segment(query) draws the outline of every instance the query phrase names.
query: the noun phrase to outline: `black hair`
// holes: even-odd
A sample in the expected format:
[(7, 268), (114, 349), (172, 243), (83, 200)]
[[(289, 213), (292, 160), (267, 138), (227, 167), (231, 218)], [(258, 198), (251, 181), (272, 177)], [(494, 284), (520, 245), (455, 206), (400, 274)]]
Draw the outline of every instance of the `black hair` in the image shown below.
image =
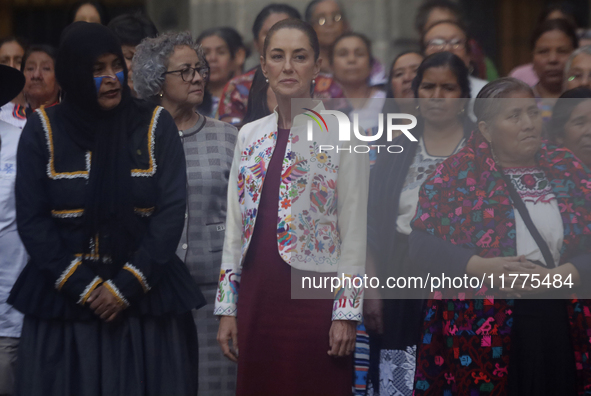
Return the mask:
[(417, 32), (421, 35), (425, 34), (424, 30), (430, 14), (435, 9), (440, 8), (445, 9), (449, 11), (455, 15), (457, 20), (454, 22), (463, 23), (463, 13), (460, 7), (455, 3), (451, 1), (447, 0), (428, 0), (423, 3), (418, 9), (417, 14), (415, 18), (415, 28)]
[[(400, 58), (406, 55), (411, 54), (416, 54), (422, 57), (425, 57), (422, 53), (418, 51), (408, 50), (409, 51), (404, 51), (400, 53), (396, 56), (391, 64), (388, 75), (388, 77), (386, 89), (386, 98), (395, 98), (394, 93), (393, 91), (391, 82), (393, 78), (394, 74), (393, 70), (396, 63)], [(391, 101), (386, 101), (389, 102)]]
[(265, 77), (260, 66), (258, 66), (255, 73), (249, 95), (246, 114), (242, 122), (243, 125), (250, 122), (257, 120), (271, 114), (271, 110), (268, 108), (267, 101), (267, 92), (269, 85), (266, 81)]
[[(400, 113), (401, 111), (399, 106), (393, 98), (395, 97), (393, 91), (391, 82), (393, 77), (393, 72), (394, 66), (399, 59), (403, 56), (410, 54), (417, 54), (423, 57), (423, 54), (418, 51), (408, 50), (400, 53), (396, 56), (391, 64), (390, 69), (388, 75), (388, 79), (386, 89), (386, 100), (382, 108), (381, 112), (383, 120), (383, 125), (386, 125), (387, 121), (387, 114), (392, 113)], [(387, 140), (387, 134), (383, 132), (382, 136), (373, 144), (380, 145), (388, 145), (389, 143)]]
[(268, 17), (272, 14), (286, 14), (290, 18), (301, 19), (301, 15), (298, 10), (291, 6), (286, 4), (277, 3), (273, 3), (266, 6), (258, 13), (253, 24), (252, 31), (254, 40), (256, 41), (264, 23)]
[(310, 46), (311, 46), (314, 52), (314, 61), (318, 60), (320, 53), (320, 48), (318, 38), (314, 30), (311, 25), (299, 19), (290, 18), (290, 19), (283, 20), (275, 24), (269, 31), (266, 36), (263, 49), (263, 56), (265, 56), (269, 43), (274, 33), (282, 29), (296, 29), (302, 32), (308, 37)]
[(424, 31), (420, 38), (420, 42), (421, 50), (424, 55), (426, 48), (425, 38), (428, 32), (429, 32), (435, 27), (442, 24), (449, 24), (455, 26), (463, 32), (466, 38), (465, 48), (467, 53), (470, 54), (470, 47), (467, 43), (471, 40), (466, 27), (462, 22), (450, 20), (442, 20), (437, 22), (430, 26), (428, 30)]
[(234, 58), (237, 52), (240, 48), (244, 49), (246, 57), (250, 56), (247, 47), (243, 43), (241, 35), (234, 29), (230, 27), (214, 27), (205, 30), (200, 34), (196, 40), (196, 42), (200, 44), (202, 40), (208, 37), (215, 36), (220, 37), (226, 44), (229, 50), (232, 59)]
[(118, 16), (111, 20), (107, 26), (115, 35), (119, 40), (121, 44), (136, 47), (144, 39), (149, 37), (152, 38), (158, 36), (158, 30), (152, 21), (146, 16), (139, 12), (134, 14), (125, 14)]
[(15, 36), (9, 36), (0, 40), (0, 47), (7, 43), (14, 42), (15, 42), (20, 45), (23, 50), (26, 51), (28, 47), (28, 42), (27, 44), (26, 40), (21, 37)]
[(93, 0), (82, 0), (73, 4), (68, 14), (68, 23), (70, 24), (73, 22), (77, 12), (84, 5), (92, 5), (97, 11), (99, 15), (101, 20), (101, 24), (107, 25), (109, 21), (109, 17), (107, 9), (99, 1)]
[[(312, 17), (314, 12), (317, 5), (328, 0), (312, 0), (307, 6), (304, 15), (304, 20), (309, 23), (312, 24)], [(343, 21), (346, 21), (346, 17), (344, 8), (340, 2), (336, 0), (331, 0), (337, 3), (337, 4), (340, 10), (341, 16)]]
[(370, 63), (370, 68), (373, 66), (374, 60), (372, 53), (372, 46), (371, 42), (368, 37), (363, 34), (354, 32), (345, 32), (336, 39), (332, 46), (330, 50), (329, 61), (332, 65), (334, 58), (334, 49), (338, 43), (342, 40), (346, 38), (353, 37), (359, 38), (365, 45), (367, 49), (369, 55)]
[(532, 50), (535, 48), (537, 42), (543, 34), (551, 31), (558, 30), (564, 33), (570, 40), (574, 49), (578, 48), (578, 38), (574, 26), (566, 20), (562, 19), (552, 19), (544, 22), (537, 27), (534, 31), (532, 36), (530, 45)]
[(559, 11), (566, 16), (566, 20), (576, 27), (577, 23), (576, 17), (575, 8), (571, 3), (567, 2), (563, 2), (557, 3), (556, 2), (547, 5), (542, 12), (539, 17), (538, 21), (538, 25), (540, 25), (546, 21), (549, 15), (555, 11)]
[(425, 58), (417, 70), (417, 73), (412, 83), (412, 89), (415, 95), (415, 98), (418, 98), (418, 90), (423, 78), (424, 72), (431, 68), (447, 67), (456, 77), (458, 85), (460, 86), (462, 98), (470, 98), (470, 89), (469, 72), (464, 62), (455, 54), (448, 52), (440, 52), (428, 56)]
[(550, 140), (556, 142), (556, 138), (560, 137), (564, 135), (564, 127), (570, 118), (573, 111), (580, 103), (591, 99), (591, 89), (584, 87), (578, 87), (573, 89), (565, 91), (556, 102), (552, 111), (552, 117), (549, 125), (548, 132)]
[(24, 72), (25, 68), (26, 61), (31, 54), (37, 52), (41, 52), (45, 53), (52, 58), (54, 65), (54, 70), (56, 65), (57, 57), (57, 49), (49, 45), (41, 44), (36, 44), (38, 45), (33, 45), (27, 48), (21, 62), (21, 72)]

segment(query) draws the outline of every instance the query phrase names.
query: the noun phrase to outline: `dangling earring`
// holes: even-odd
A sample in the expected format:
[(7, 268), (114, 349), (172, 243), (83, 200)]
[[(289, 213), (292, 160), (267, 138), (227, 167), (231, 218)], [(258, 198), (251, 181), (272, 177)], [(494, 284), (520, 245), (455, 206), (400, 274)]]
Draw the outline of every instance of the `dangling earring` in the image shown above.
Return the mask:
[(496, 164), (501, 165), (501, 164), (496, 155), (495, 154), (493, 147), (492, 141), (490, 141), (488, 142), (491, 150), (491, 154), (493, 159)]

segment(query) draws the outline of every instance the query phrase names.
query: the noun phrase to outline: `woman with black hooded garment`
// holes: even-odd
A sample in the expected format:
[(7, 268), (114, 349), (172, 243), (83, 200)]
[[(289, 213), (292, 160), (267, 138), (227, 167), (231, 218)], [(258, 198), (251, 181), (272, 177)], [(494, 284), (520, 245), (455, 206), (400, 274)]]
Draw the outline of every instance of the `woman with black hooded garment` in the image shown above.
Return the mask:
[(204, 305), (204, 300), (187, 269), (175, 254), (184, 223), (186, 196), (186, 176), (183, 149), (172, 117), (160, 107), (131, 98), (127, 82), (127, 71), (119, 42), (105, 26), (80, 22), (71, 25), (63, 34), (56, 67), (57, 77), (66, 97), (60, 105), (33, 113), (23, 131), (17, 156), (16, 205), (18, 231), (31, 258), (11, 292), (9, 302), (25, 314), (16, 379), (17, 395), (195, 395), (197, 390), (197, 336), (190, 309)]

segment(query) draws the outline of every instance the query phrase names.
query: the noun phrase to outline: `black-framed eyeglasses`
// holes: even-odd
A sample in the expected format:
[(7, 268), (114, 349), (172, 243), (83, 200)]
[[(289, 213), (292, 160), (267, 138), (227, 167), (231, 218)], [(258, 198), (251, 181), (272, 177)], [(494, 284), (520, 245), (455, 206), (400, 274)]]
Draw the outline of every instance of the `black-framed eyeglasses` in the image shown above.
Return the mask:
[(340, 22), (342, 19), (342, 15), (339, 13), (335, 14), (327, 17), (325, 16), (321, 16), (317, 18), (315, 22), (319, 25), (322, 26), (326, 24), (330, 20), (335, 23)]
[(462, 39), (455, 38), (448, 40), (441, 38), (435, 38), (428, 41), (427, 44), (427, 48), (433, 49), (437, 51), (443, 51), (448, 45), (453, 51), (460, 48), (464, 48), (466, 44), (466, 40)]
[(188, 67), (183, 69), (165, 72), (164, 75), (169, 74), (175, 73), (179, 73), (183, 81), (187, 82), (191, 82), (194, 78), (196, 72), (205, 80), (207, 80), (209, 76), (209, 67), (205, 66), (201, 66), (197, 67)]

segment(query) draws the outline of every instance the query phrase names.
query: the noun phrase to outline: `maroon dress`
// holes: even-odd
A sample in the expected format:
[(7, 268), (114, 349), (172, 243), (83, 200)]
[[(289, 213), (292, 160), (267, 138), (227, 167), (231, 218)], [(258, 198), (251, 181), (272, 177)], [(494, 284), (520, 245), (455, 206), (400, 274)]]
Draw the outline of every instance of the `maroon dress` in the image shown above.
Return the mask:
[[(352, 357), (338, 358), (329, 356), (329, 335), (333, 301), (328, 299), (307, 300), (291, 299), (291, 283), (292, 269), (280, 256), (277, 243), (277, 225), (282, 164), (289, 136), (289, 129), (279, 129), (275, 150), (269, 164), (262, 191), (253, 236), (244, 262), (237, 308), (238, 342), (239, 351), (237, 389), (237, 396), (290, 396), (348, 396), (352, 394)], [(301, 275), (306, 275), (304, 271), (296, 271)]]

